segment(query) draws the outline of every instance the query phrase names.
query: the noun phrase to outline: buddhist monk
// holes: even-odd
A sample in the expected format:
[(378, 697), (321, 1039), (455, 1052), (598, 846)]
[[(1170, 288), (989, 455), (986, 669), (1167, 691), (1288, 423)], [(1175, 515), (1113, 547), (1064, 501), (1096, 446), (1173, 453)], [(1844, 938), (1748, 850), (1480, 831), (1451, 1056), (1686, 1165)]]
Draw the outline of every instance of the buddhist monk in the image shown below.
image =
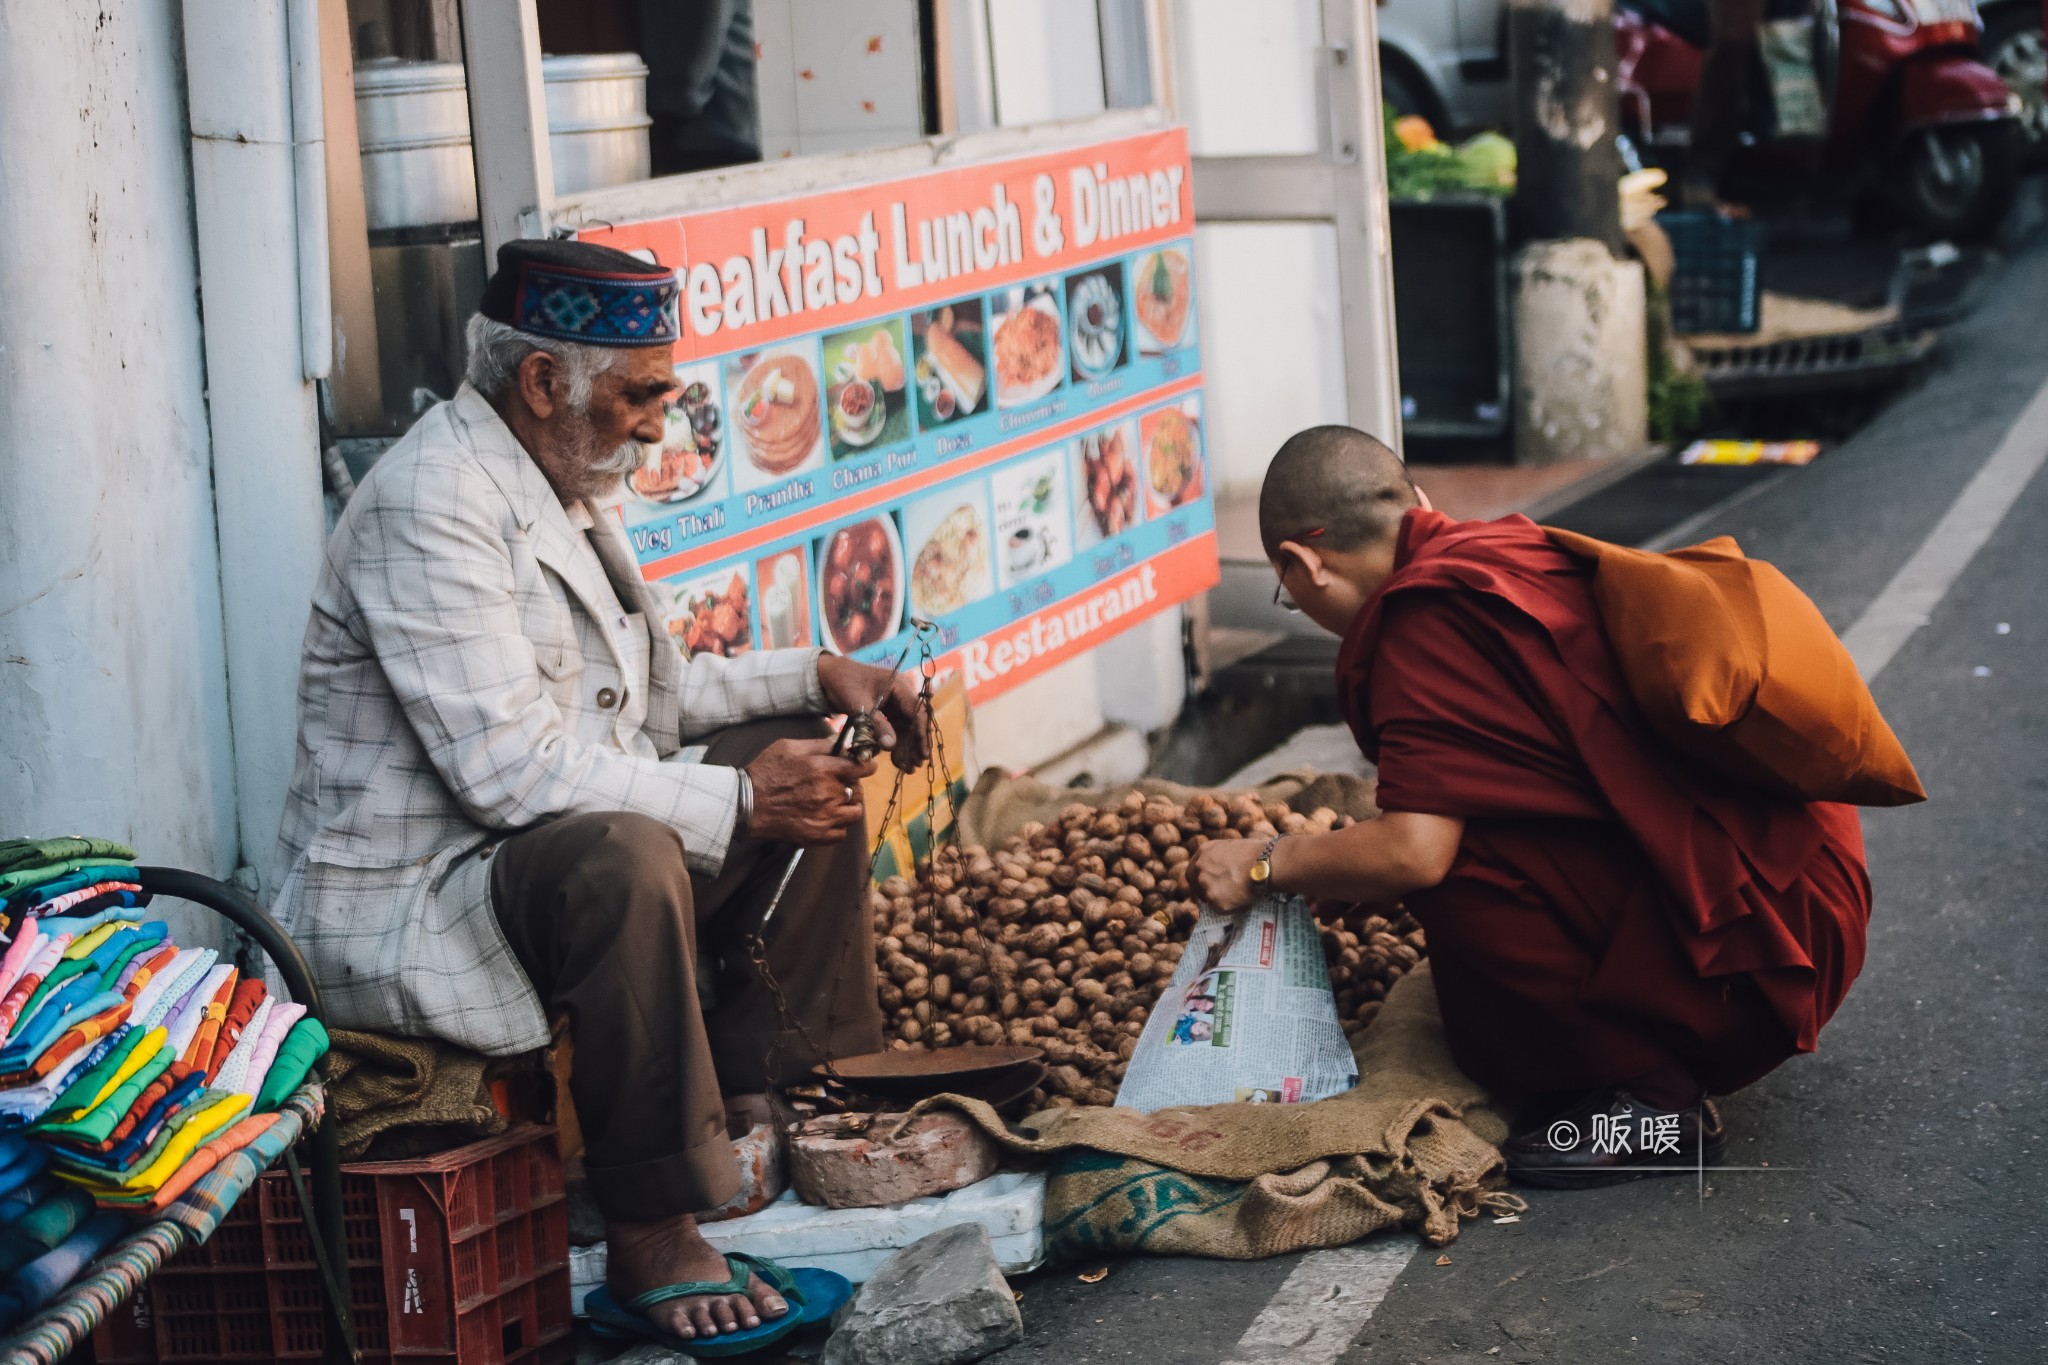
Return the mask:
[(1504, 1150), (1511, 1175), (1526, 1183), (1573, 1189), (1714, 1163), (1724, 1151), (1726, 1130), (1710, 1097), (1746, 1087), (1796, 1053), (1809, 1052), (1862, 965), (1871, 900), (1859, 822), (1853, 807), (1791, 801), (1718, 777), (1657, 739), (1630, 698), (1593, 604), (1589, 570), (1523, 517), (1460, 523), (1432, 509), (1394, 453), (1364, 432), (1328, 425), (1293, 436), (1273, 460), (1260, 499), (1262, 544), (1280, 581), (1276, 599), (1342, 638), (1335, 684), (1352, 732), (1377, 769), (1382, 818), (1338, 831), (1209, 843), (1196, 862), (1201, 890), (1218, 909), (1236, 910), (1267, 888), (1327, 903), (1403, 903), (1424, 926), (1449, 1045), (1463, 1069), (1498, 1092), (1525, 1097), (1522, 1123)]

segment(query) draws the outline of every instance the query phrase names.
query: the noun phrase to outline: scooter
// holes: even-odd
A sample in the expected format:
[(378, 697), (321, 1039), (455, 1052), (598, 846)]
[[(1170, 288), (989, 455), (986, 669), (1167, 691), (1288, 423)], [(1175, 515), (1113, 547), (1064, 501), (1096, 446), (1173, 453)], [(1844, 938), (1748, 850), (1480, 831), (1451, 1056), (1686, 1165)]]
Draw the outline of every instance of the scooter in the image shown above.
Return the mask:
[[(2017, 134), (2022, 101), (1976, 54), (1983, 27), (1973, 0), (1793, 0), (1770, 5), (1772, 19), (1810, 17), (1811, 64), (1824, 119), (1815, 138), (1781, 136), (1774, 127), (1752, 128), (1744, 171), (1809, 176), (1816, 170), (1848, 177), (1855, 189), (1878, 193), (1911, 232), (1933, 238), (1970, 239), (1994, 229), (2016, 192), (2021, 156)], [(1705, 0), (1619, 0), (1616, 7), (1619, 88), (1626, 131), (1651, 153), (1686, 146), (1709, 32)], [(1767, 77), (1759, 69), (1752, 80), (1763, 107), (1771, 106)]]

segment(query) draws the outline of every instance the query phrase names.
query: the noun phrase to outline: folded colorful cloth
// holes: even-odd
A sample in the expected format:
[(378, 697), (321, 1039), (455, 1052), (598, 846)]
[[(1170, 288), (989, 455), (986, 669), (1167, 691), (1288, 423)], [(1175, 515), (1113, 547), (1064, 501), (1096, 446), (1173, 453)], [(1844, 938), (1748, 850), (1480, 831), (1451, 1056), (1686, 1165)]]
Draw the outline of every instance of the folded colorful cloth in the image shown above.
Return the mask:
[(76, 1190), (65, 1187), (58, 1187), (10, 1226), (16, 1232), (38, 1243), (46, 1249), (53, 1248), (69, 1237), (79, 1224), (91, 1211), (88, 1201), (81, 1201)]
[(86, 1002), (65, 1020), (66, 1027), (21, 1070), (0, 1075), (0, 1085), (11, 1086), (31, 1083), (53, 1073), (58, 1067), (74, 1060), (89, 1068), (103, 1054), (97, 1045), (124, 1029), (130, 1008), (127, 1001), (117, 993), (109, 992)]
[(4, 1229), (17, 1221), (36, 1205), (48, 1197), (54, 1189), (68, 1188), (57, 1184), (44, 1172), (0, 1197), (0, 1229)]
[(145, 1043), (130, 1055), (128, 1066), (141, 1057), (141, 1063), (101, 1103), (74, 1117), (37, 1125), (39, 1134), (60, 1145), (55, 1149), (59, 1153), (105, 1154), (119, 1143), (115, 1130), (132, 1116), (139, 1122), (143, 1115), (132, 1115), (141, 1098), (172, 1063), (171, 1049), (158, 1043), (152, 1051), (147, 1039), (160, 1036), (161, 1030), (152, 1030), (145, 1036)]
[(101, 892), (67, 907), (63, 917), (96, 916), (105, 912), (132, 920), (138, 918), (136, 911), (151, 904), (154, 898), (148, 892), (117, 890)]
[(303, 1018), (294, 1024), (279, 1047), (276, 1056), (257, 1093), (254, 1109), (259, 1112), (270, 1112), (279, 1108), (329, 1049), (330, 1039), (324, 1027), (317, 1019)]
[(0, 1127), (26, 1125), (41, 1117), (64, 1091), (73, 1077), (82, 1072), (91, 1059), (93, 1050), (81, 1049), (55, 1065), (47, 1075), (33, 1084), (0, 1089)]
[[(97, 1146), (102, 1155), (131, 1137), (139, 1127), (145, 1126), (156, 1118), (158, 1110), (168, 1096), (195, 1073), (174, 1060), (169, 1066), (147, 1085), (116, 1124), (108, 1138)], [(203, 1074), (199, 1079), (203, 1087)]]
[(164, 943), (130, 961), (116, 978), (114, 987), (135, 1000), (147, 984), (160, 972), (175, 961), (179, 952), (174, 944)]
[(97, 1212), (60, 1245), (15, 1273), (0, 1288), (0, 1331), (10, 1331), (45, 1306), (121, 1235), (127, 1225), (125, 1217), (117, 1212)]
[(39, 1148), (37, 1144), (21, 1133), (0, 1134), (0, 1177), (17, 1165), (31, 1160)]
[(238, 1044), (247, 1026), (266, 999), (268, 993), (261, 979), (249, 978), (240, 983), (233, 997), (206, 1069), (210, 1081), (216, 1077)]
[(0, 1039), (11, 1033), (29, 1000), (39, 988), (45, 976), (63, 960), (63, 952), (70, 942), (69, 934), (54, 933), (46, 935), (14, 984), (0, 1000)]
[[(170, 1064), (163, 1029), (143, 1030), (130, 1028), (116, 1047), (104, 1059), (91, 1065), (68, 1087), (37, 1126), (40, 1133), (74, 1136), (71, 1126), (113, 1100), (124, 1086), (130, 1085), (151, 1068), (160, 1053), (166, 1054), (162, 1065)], [(133, 1085), (130, 1102), (148, 1082)], [(110, 1117), (107, 1125), (110, 1131), (114, 1120)]]
[(243, 1089), (250, 1063), (277, 1002), (267, 999), (260, 1004), (237, 1044), (211, 1082), (214, 1087), (225, 1091), (238, 1092)]
[(23, 1052), (44, 1042), (64, 1027), (64, 1017), (96, 994), (97, 978), (89, 963), (63, 962), (52, 973), (68, 968), (77, 969), (53, 988), (48, 980), (31, 999), (0, 1050), (0, 1076), (21, 1066)]
[(128, 1132), (100, 1150), (77, 1151), (58, 1149), (55, 1155), (65, 1164), (100, 1174), (139, 1167), (156, 1151), (180, 1118), (201, 1101), (206, 1092), (203, 1076), (195, 1072), (177, 1076), (150, 1108)]
[(32, 913), (59, 897), (100, 882), (115, 881), (138, 885), (139, 870), (131, 866), (92, 866), (0, 896), (0, 904), (8, 913), (25, 912)]
[(17, 1031), (16, 1038), (0, 1051), (0, 1086), (19, 1083), (49, 1071), (31, 1072), (35, 1062), (64, 1039), (72, 1037), (84, 1026), (97, 1025), (87, 1041), (98, 1041), (127, 1018), (131, 1003), (118, 992), (93, 993), (97, 977), (82, 979), (76, 1001), (53, 1002), (53, 1007), (40, 1012), (36, 1019)]
[(171, 1043), (183, 1059), (204, 1022), (208, 1005), (224, 983), (238, 974), (231, 963), (215, 963), (199, 982), (173, 1009), (164, 1022)]
[(32, 916), (23, 923), (4, 954), (0, 956), (0, 998), (4, 998), (19, 978), (28, 961), (46, 936)]
[(218, 956), (214, 949), (182, 949), (175, 959), (155, 975), (135, 998), (131, 1017), (148, 1028), (165, 1022), (171, 1012), (210, 970)]
[(324, 1095), (318, 1086), (305, 1085), (296, 1090), (278, 1110), (280, 1121), (260, 1133), (254, 1140), (228, 1156), (163, 1211), (162, 1218), (187, 1229), (198, 1240), (208, 1238), (237, 1201), (303, 1132), (321, 1123), (324, 1113)]
[(132, 854), (129, 858), (116, 857), (86, 856), (57, 860), (0, 873), (0, 893), (10, 896), (19, 891), (53, 881), (70, 873), (89, 869), (100, 870), (103, 876), (110, 877), (117, 875), (115, 869), (126, 870), (133, 867)]
[(66, 1240), (93, 1211), (93, 1201), (81, 1191), (61, 1182), (40, 1180), (41, 1196), (0, 1230), (0, 1281), (22, 1266), (39, 1258)]
[(49, 898), (24, 909), (32, 909), (36, 915), (44, 917), (61, 917), (74, 908), (103, 895), (114, 893), (127, 894), (131, 899), (109, 904), (134, 905), (143, 894), (142, 888), (138, 883), (113, 879), (103, 879)]
[(88, 931), (75, 937), (65, 955), (67, 959), (79, 959), (87, 957), (96, 950), (108, 939), (119, 932), (140, 929), (139, 921), (115, 918), (101, 922)]
[(88, 931), (108, 922), (123, 919), (134, 921), (137, 917), (124, 907), (111, 907), (56, 916), (38, 916), (46, 932), (64, 932), (76, 939)]
[(132, 935), (124, 935), (120, 941), (119, 949), (108, 958), (101, 973), (100, 983), (103, 990), (120, 990), (122, 978), (131, 962), (156, 951), (165, 941), (169, 927), (158, 921), (144, 925)]
[(246, 1148), (269, 1128), (282, 1121), (280, 1114), (268, 1113), (241, 1118), (199, 1146), (155, 1192), (147, 1195), (125, 1193), (113, 1196), (95, 1196), (100, 1207), (126, 1208), (159, 1215), (195, 1183), (229, 1157)]
[(59, 1163), (57, 1173), (63, 1178), (74, 1181), (95, 1192), (153, 1193), (202, 1142), (248, 1112), (249, 1096), (208, 1091), (194, 1105), (171, 1120), (159, 1141), (131, 1165), (112, 1171), (95, 1171), (70, 1159)]
[(132, 863), (137, 855), (134, 849), (113, 840), (83, 836), (52, 836), (43, 838), (19, 838), (0, 841), (0, 872), (12, 873), (24, 868), (43, 866), (77, 858), (96, 857)]
[(306, 1006), (293, 1002), (280, 1000), (275, 1002), (273, 1010), (262, 1031), (244, 1074), (234, 1089), (252, 1097), (259, 1093), (284, 1039), (293, 1027), (306, 1016)]
[(0, 1169), (0, 1196), (22, 1187), (42, 1174), (50, 1165), (51, 1153), (49, 1148), (41, 1144), (30, 1144), (27, 1150)]
[(201, 1070), (210, 1059), (231, 998), (239, 983), (239, 971), (231, 968), (203, 1006), (198, 1027), (188, 1045), (180, 1050), (181, 1063)]

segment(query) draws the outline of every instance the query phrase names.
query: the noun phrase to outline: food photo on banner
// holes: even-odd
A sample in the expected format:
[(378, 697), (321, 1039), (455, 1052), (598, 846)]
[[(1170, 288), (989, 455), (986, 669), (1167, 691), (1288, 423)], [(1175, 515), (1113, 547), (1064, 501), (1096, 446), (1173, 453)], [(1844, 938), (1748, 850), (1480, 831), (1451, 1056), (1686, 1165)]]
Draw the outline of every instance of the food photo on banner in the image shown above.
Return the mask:
[(759, 647), (817, 644), (875, 663), (897, 659), (919, 619), (935, 623), (940, 669), (962, 675), (969, 700), (982, 701), (1217, 583), (1213, 490), (1203, 438), (1186, 134), (1176, 129), (787, 198), (587, 230), (580, 235), (673, 266), (684, 284), (677, 384), (664, 442), (633, 475), (621, 513), (644, 574), (675, 602), (677, 647), (731, 655)]

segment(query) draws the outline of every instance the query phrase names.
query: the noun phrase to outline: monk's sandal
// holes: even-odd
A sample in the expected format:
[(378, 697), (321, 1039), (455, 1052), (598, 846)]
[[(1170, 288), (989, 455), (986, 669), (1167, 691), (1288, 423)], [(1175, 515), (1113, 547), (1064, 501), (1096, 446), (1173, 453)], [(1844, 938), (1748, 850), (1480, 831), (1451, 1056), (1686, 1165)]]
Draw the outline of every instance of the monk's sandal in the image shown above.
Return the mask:
[(1509, 1140), (1502, 1148), (1509, 1177), (1518, 1184), (1563, 1189), (1593, 1188), (1651, 1176), (1695, 1174), (1719, 1164), (1726, 1151), (1726, 1131), (1718, 1109), (1710, 1099), (1681, 1111), (1664, 1110), (1638, 1099), (1623, 1087), (1613, 1087), (1555, 1114)]

